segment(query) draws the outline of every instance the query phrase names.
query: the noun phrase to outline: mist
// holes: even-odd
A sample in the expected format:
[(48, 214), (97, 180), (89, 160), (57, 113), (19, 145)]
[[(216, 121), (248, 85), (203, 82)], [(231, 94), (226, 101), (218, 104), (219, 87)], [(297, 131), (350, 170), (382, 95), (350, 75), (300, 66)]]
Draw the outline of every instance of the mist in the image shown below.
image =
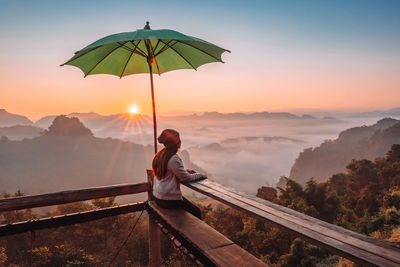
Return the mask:
[[(332, 114), (328, 117), (308, 115), (297, 115), (285, 112), (277, 113), (262, 112), (249, 114), (241, 113), (224, 114), (215, 112), (210, 112), (200, 115), (158, 116), (158, 134), (167, 127), (180, 131), (182, 141), (181, 154), (187, 168), (192, 168), (207, 174), (208, 178), (229, 187), (254, 194), (260, 186), (276, 186), (281, 176), (289, 176), (293, 165), (301, 152), (310, 147), (316, 147), (325, 141), (336, 139), (341, 131), (351, 128), (366, 125), (371, 125), (388, 115), (386, 114), (365, 113), (353, 114)], [(12, 192), (19, 189), (29, 192), (37, 192), (69, 189), (81, 186), (94, 186), (125, 182), (139, 182), (145, 179), (145, 169), (150, 167), (152, 157), (153, 133), (153, 126), (151, 117), (144, 115), (118, 114), (105, 116), (94, 113), (70, 113), (67, 118), (77, 117), (82, 125), (75, 121), (76, 126), (71, 129), (87, 132), (84, 128), (90, 129), (89, 141), (79, 142), (71, 136), (62, 137), (75, 145), (86, 146), (79, 156), (77, 151), (71, 151), (65, 141), (56, 144), (47, 137), (40, 135), (39, 131), (49, 128), (56, 116), (45, 117), (30, 125), (6, 127), (0, 129), (2, 134), (4, 163), (6, 167), (0, 175), (0, 180), (3, 190)], [(26, 183), (26, 179), (37, 181), (53, 175), (58, 177), (57, 182), (38, 187), (38, 183)], [(26, 156), (20, 155), (19, 160), (10, 165), (5, 162), (13, 162), (12, 153), (19, 153), (17, 147), (24, 147)], [(117, 166), (111, 171), (102, 171), (98, 168), (85, 169), (85, 166), (107, 166), (112, 163)], [(56, 146), (64, 152), (55, 158), (50, 155)], [(44, 168), (57, 159), (57, 168)], [(389, 114), (393, 118), (400, 118), (396, 109), (394, 114)], [(60, 124), (61, 132), (65, 131), (65, 124)], [(115, 161), (116, 150), (121, 161)], [(131, 163), (134, 157), (138, 159)], [(66, 126), (69, 121), (65, 119)]]
[[(181, 132), (182, 146), (181, 150), (186, 150), (190, 156), (190, 161), (206, 172), (209, 178), (226, 186), (232, 187), (238, 190), (254, 194), (259, 186), (275, 186), (281, 176), (289, 176), (290, 170), (299, 154), (306, 148), (319, 146), (323, 141), (336, 139), (341, 131), (354, 127), (373, 124), (384, 117), (348, 117), (344, 117), (303, 119), (249, 120), (194, 119), (188, 115), (181, 117), (163, 117), (159, 119), (158, 132), (165, 128), (172, 128)], [(116, 135), (117, 131), (113, 130), (113, 137), (122, 139), (145, 145), (153, 145), (153, 131), (151, 123), (144, 123), (139, 127), (135, 126)], [(101, 130), (93, 133), (106, 137), (110, 132)]]

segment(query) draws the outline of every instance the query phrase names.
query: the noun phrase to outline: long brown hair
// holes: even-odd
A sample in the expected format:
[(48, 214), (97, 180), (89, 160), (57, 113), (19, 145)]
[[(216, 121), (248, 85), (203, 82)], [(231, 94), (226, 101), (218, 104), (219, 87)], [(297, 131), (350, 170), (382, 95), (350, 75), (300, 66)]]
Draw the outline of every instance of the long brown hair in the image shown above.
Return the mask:
[(152, 163), (152, 167), (154, 175), (159, 179), (163, 179), (165, 176), (167, 171), (168, 163), (171, 157), (176, 154), (179, 148), (181, 143), (179, 135), (177, 131), (170, 129), (165, 129), (158, 138), (159, 143), (163, 144), (165, 147), (158, 152), (154, 157)]

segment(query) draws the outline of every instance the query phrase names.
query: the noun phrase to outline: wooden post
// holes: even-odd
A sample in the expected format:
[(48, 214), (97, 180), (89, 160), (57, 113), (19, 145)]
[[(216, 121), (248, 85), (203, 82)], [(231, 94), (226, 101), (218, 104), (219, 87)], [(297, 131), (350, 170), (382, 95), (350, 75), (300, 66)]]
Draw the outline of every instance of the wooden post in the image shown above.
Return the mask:
[[(152, 267), (160, 267), (161, 265), (161, 254), (160, 231), (158, 227), (149, 217), (149, 266)], [(152, 169), (146, 169), (147, 173), (148, 183), (150, 184), (150, 188), (148, 192), (148, 199), (149, 201), (153, 199), (152, 191), (153, 185), (153, 181), (154, 177)]]

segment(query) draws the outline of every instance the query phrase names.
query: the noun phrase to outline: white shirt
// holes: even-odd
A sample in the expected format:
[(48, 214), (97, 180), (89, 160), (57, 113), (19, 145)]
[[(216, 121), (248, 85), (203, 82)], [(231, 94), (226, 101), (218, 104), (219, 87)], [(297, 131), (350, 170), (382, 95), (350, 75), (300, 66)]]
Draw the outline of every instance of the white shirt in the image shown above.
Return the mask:
[(162, 179), (158, 179), (155, 175), (153, 185), (153, 194), (156, 198), (166, 200), (182, 200), (182, 194), (180, 190), (180, 183), (183, 182), (196, 180), (205, 177), (204, 175), (199, 173), (191, 174), (186, 171), (183, 165), (181, 158), (176, 154), (169, 159), (167, 166), (167, 171), (165, 177)]

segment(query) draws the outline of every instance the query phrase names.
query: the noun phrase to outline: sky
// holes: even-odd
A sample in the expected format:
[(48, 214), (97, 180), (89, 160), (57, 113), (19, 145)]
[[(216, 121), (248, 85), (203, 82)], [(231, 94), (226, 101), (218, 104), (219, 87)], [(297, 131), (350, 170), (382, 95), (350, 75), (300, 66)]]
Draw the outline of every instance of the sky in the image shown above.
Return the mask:
[(107, 75), (92, 75), (84, 78), (80, 69), (70, 66), (58, 66), (73, 56), (74, 52), (107, 35), (139, 29), (149, 20), (152, 29), (171, 29), (206, 40), (231, 51), (223, 55), (224, 64), (216, 63), (203, 65), (197, 70), (182, 70), (165, 73), (154, 78), (157, 112), (186, 111), (202, 112), (207, 111), (232, 112), (325, 110), (360, 111), (400, 107), (400, 1), (345, 0), (327, 1), (318, 0), (208, 1), (39, 1), (0, 0), (0, 108), (35, 119), (46, 115), (93, 111), (102, 114), (125, 113), (133, 103), (143, 113), (151, 113), (150, 79), (148, 74), (131, 75), (123, 78)]

